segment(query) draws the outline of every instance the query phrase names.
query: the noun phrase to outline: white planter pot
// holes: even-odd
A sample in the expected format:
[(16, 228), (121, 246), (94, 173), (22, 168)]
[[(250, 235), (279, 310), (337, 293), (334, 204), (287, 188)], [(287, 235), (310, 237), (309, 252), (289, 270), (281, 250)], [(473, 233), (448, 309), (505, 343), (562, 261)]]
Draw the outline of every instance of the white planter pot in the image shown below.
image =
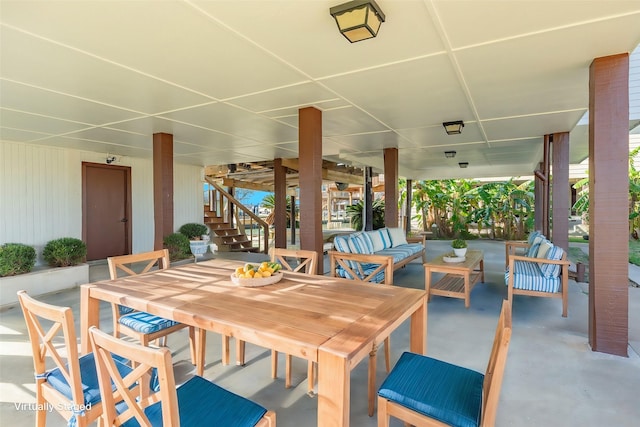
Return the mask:
[(206, 252), (207, 254), (208, 247), (209, 245), (208, 240), (193, 240), (191, 241), (190, 242), (190, 249), (193, 255), (197, 258), (202, 257)]
[(463, 257), (466, 255), (467, 249), (468, 248), (453, 248), (454, 252), (457, 257)]
[(25, 290), (31, 296), (36, 296), (76, 287), (89, 282), (89, 264), (80, 264), (80, 265), (68, 267), (43, 268), (24, 274), (13, 276), (9, 276), (0, 278), (0, 306), (18, 303), (17, 294), (18, 290)]

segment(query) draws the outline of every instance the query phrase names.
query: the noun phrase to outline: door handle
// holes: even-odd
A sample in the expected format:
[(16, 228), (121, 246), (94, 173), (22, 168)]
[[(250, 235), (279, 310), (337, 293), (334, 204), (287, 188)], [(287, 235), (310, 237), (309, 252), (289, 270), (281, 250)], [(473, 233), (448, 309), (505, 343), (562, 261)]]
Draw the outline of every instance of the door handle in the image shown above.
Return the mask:
[(122, 217), (121, 222), (126, 222), (124, 223), (128, 222), (128, 219), (127, 218), (123, 218)]

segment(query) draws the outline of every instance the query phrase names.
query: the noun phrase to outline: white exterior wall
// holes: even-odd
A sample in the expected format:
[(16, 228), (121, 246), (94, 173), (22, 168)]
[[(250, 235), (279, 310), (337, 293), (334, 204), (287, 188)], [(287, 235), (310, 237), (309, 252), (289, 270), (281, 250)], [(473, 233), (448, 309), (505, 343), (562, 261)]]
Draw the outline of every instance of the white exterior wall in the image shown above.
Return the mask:
[[(630, 56), (629, 61), (629, 108), (630, 120), (640, 120), (640, 46), (634, 50)], [(635, 132), (638, 132), (637, 127)]]
[[(82, 162), (105, 163), (105, 154), (17, 143), (0, 142), (0, 244), (11, 242), (28, 244), (35, 247), (39, 258), (43, 247), (49, 240), (65, 237), (82, 238)], [(117, 160), (117, 165), (131, 167), (132, 191), (132, 253), (152, 250), (154, 238), (153, 189), (153, 162), (149, 159), (123, 157)], [(202, 167), (174, 165), (174, 223), (176, 231), (185, 222), (203, 222)]]

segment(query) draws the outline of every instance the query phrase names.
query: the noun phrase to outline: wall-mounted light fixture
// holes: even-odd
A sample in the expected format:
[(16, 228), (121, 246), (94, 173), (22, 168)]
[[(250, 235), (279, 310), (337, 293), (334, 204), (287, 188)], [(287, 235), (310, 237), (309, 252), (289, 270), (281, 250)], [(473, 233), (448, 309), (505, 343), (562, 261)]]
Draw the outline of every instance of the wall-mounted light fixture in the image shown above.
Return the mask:
[(346, 190), (349, 186), (349, 183), (337, 182), (335, 182), (335, 183), (337, 190), (342, 191)]
[(450, 151), (445, 151), (444, 153), (446, 158), (454, 158), (456, 155), (456, 151), (452, 151), (454, 150)]
[(111, 164), (116, 161), (116, 156), (108, 154), (106, 158), (106, 162), (107, 164)]
[(443, 127), (444, 127), (447, 134), (450, 135), (461, 134), (462, 129), (464, 125), (463, 121), (459, 120), (460, 121), (445, 122), (443, 123)]
[(467, 168), (469, 164), (468, 162), (459, 162), (459, 167), (462, 168)]
[(374, 0), (355, 0), (330, 8), (330, 13), (334, 18), (341, 33), (352, 43), (371, 38), (376, 37), (382, 22), (385, 22), (385, 16)]

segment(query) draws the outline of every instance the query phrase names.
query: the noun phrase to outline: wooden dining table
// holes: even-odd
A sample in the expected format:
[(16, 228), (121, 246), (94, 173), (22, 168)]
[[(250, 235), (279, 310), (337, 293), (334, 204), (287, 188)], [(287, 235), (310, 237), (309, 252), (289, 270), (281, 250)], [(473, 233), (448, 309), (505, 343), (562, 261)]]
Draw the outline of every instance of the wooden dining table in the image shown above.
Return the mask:
[(233, 283), (230, 276), (236, 268), (245, 263), (232, 260), (216, 259), (133, 276), (81, 285), (81, 343), (83, 355), (91, 351), (87, 333), (90, 326), (99, 326), (100, 312), (100, 301), (116, 303), (251, 343), (318, 363), (318, 397), (317, 426), (328, 427), (349, 425), (350, 399), (350, 371), (406, 320), (410, 319), (409, 351), (426, 354), (426, 291), (395, 286), (369, 284), (343, 279), (286, 272), (278, 283), (262, 287), (241, 287)]

